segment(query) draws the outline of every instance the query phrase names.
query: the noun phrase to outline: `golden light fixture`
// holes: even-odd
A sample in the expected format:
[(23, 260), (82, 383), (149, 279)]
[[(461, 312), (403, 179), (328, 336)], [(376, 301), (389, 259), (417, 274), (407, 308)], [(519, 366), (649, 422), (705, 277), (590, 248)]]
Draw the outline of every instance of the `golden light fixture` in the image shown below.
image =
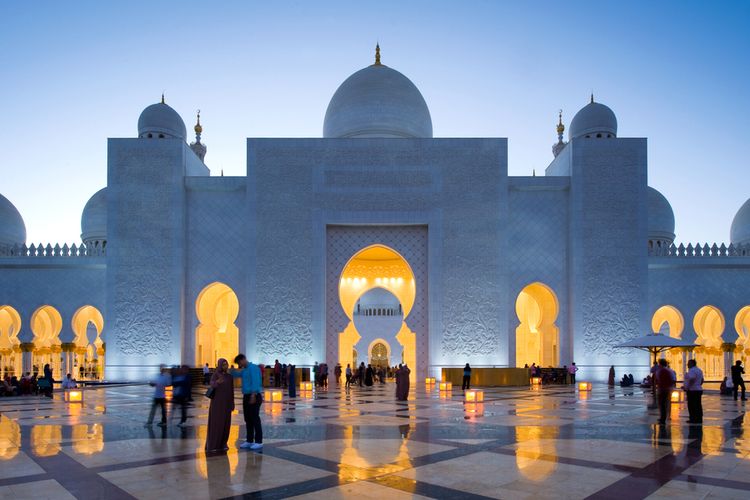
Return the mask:
[(264, 396), (265, 402), (273, 403), (277, 403), (282, 401), (283, 397), (283, 391), (279, 389), (266, 389)]
[(476, 403), (465, 403), (464, 408), (466, 413), (469, 413), (479, 415), (483, 415), (484, 411), (484, 404), (480, 402)]
[(64, 401), (69, 402), (82, 403), (84, 398), (82, 390), (75, 389), (73, 390), (66, 390), (64, 393)]
[(313, 383), (310, 381), (303, 381), (301, 382), (300, 383), (300, 391), (304, 392), (307, 391), (312, 391), (313, 389)]
[(465, 393), (465, 401), (468, 403), (482, 403), (484, 399), (484, 391), (476, 389), (468, 389)]
[(439, 384), (439, 391), (442, 392), (447, 392), (452, 391), (452, 382), (446, 381), (441, 381)]
[(434, 377), (427, 377), (425, 380), (425, 384), (428, 386), (435, 385), (436, 383), (436, 378)]
[(672, 403), (679, 403), (684, 401), (684, 392), (680, 390), (673, 390), (670, 395), (670, 399)]
[(591, 391), (592, 389), (592, 384), (589, 382), (580, 382), (579, 384), (578, 382), (578, 387), (579, 391)]
[(542, 378), (537, 376), (533, 376), (535, 377), (531, 377), (531, 385), (536, 386), (540, 386), (542, 383)]

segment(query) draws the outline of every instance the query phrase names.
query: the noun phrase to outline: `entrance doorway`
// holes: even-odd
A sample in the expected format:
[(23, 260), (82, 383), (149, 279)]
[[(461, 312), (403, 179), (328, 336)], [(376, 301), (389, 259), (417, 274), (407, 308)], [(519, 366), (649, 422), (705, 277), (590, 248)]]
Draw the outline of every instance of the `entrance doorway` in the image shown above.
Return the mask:
[(239, 330), (235, 323), (239, 313), (239, 301), (233, 290), (224, 283), (216, 282), (205, 287), (198, 296), (196, 303), (196, 314), (200, 323), (196, 330), (196, 362), (197, 366), (204, 366), (207, 362), (210, 367), (215, 367), (218, 359), (223, 358), (231, 363), (235, 356), (239, 351)]
[(521, 367), (535, 363), (539, 366), (546, 367), (557, 367), (559, 363), (559, 330), (555, 322), (557, 318), (559, 309), (557, 297), (550, 287), (540, 282), (528, 284), (519, 294), (516, 301), (516, 313), (520, 323), (516, 330), (516, 366)]
[[(339, 293), (340, 305), (350, 321), (344, 330), (339, 335), (339, 362), (343, 367), (352, 362), (352, 348), (367, 345), (367, 357), (371, 365), (376, 358), (379, 363), (390, 363), (391, 353), (389, 340), (395, 340), (403, 349), (405, 362), (411, 367), (416, 367), (416, 334), (409, 329), (407, 319), (415, 303), (416, 287), (413, 271), (407, 261), (396, 251), (384, 245), (372, 245), (357, 252), (344, 267), (339, 280)], [(386, 348), (386, 354), (380, 346), (374, 354), (373, 347), (378, 343)], [(416, 370), (412, 369), (412, 373), (416, 378)]]
[(390, 359), (390, 346), (385, 340), (377, 339), (371, 343), (369, 350), (369, 363), (375, 368), (381, 368), (385, 369), (391, 366)]

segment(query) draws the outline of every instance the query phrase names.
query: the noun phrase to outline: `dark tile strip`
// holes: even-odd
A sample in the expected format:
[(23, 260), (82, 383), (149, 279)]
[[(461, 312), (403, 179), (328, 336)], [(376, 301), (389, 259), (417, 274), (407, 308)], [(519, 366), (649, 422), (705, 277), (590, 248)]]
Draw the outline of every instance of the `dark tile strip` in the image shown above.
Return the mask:
[(51, 479), (47, 473), (42, 473), (40, 474), (29, 475), (0, 479), (0, 486), (8, 486), (12, 485), (44, 480)]
[[(566, 457), (555, 455), (541, 454), (533, 459), (539, 460), (589, 468), (601, 470), (604, 470), (632, 474), (642, 469), (632, 466), (622, 465), (591, 461), (582, 459)], [(517, 453), (515, 449), (495, 448), (487, 451), (499, 454), (516, 457)], [(520, 456), (524, 456), (523, 450)]]
[(726, 478), (715, 478), (703, 476), (698, 476), (690, 474), (682, 474), (674, 478), (674, 480), (686, 482), (720, 487), (746, 491), (750, 491), (750, 483), (746, 482), (738, 481)]
[(97, 474), (102, 473), (148, 466), (180, 462), (196, 459), (198, 454), (193, 453), (188, 454), (160, 457), (130, 462), (126, 462), (92, 467), (89, 470)]
[(238, 495), (231, 497), (222, 500), (233, 499), (261, 499), (266, 500), (281, 499), (314, 492), (325, 489), (337, 486), (341, 484), (338, 477), (333, 475), (320, 478), (258, 491), (246, 493), (242, 495)]

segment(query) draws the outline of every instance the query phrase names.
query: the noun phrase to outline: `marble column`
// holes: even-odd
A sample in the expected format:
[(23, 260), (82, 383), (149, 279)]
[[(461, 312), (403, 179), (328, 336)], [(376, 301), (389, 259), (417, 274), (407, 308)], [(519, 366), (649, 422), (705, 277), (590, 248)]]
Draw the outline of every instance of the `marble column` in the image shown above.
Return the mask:
[(32, 353), (34, 349), (34, 344), (30, 342), (26, 343), (22, 343), (20, 346), (22, 355), (22, 373), (24, 374), (32, 372)]
[(732, 367), (734, 357), (733, 354), (735, 347), (736, 347), (734, 343), (723, 343), (722, 346), (724, 366), (723, 372), (723, 376), (731, 377), (731, 365)]

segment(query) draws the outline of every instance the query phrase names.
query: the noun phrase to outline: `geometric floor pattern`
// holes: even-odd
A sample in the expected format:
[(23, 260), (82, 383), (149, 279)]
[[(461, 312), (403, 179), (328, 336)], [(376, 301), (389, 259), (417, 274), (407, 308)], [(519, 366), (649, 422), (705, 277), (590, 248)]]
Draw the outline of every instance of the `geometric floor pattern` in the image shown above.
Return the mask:
[(187, 427), (144, 428), (152, 390), (146, 386), (119, 386), (86, 390), (84, 403), (65, 403), (58, 392), (53, 399), (30, 397), (0, 399), (0, 498), (105, 498), (187, 499), (198, 498), (395, 498), (527, 498), (532, 499), (611, 498), (750, 498), (750, 422), (745, 422), (745, 406), (715, 392), (704, 393), (704, 426), (687, 425), (685, 403), (673, 404), (668, 426), (656, 426), (657, 412), (648, 408), (651, 394), (640, 389), (609, 388), (595, 385), (590, 394), (580, 394), (571, 386), (546, 387), (539, 390), (511, 388), (485, 389), (483, 405), (465, 405), (459, 389), (447, 397), (418, 383), (407, 402), (395, 402), (393, 384), (345, 390), (335, 387), (311, 397), (263, 405), (264, 447), (261, 453), (237, 449), (245, 432), (241, 413), (234, 413), (228, 454), (208, 457), (204, 454), (208, 401), (197, 387)]

